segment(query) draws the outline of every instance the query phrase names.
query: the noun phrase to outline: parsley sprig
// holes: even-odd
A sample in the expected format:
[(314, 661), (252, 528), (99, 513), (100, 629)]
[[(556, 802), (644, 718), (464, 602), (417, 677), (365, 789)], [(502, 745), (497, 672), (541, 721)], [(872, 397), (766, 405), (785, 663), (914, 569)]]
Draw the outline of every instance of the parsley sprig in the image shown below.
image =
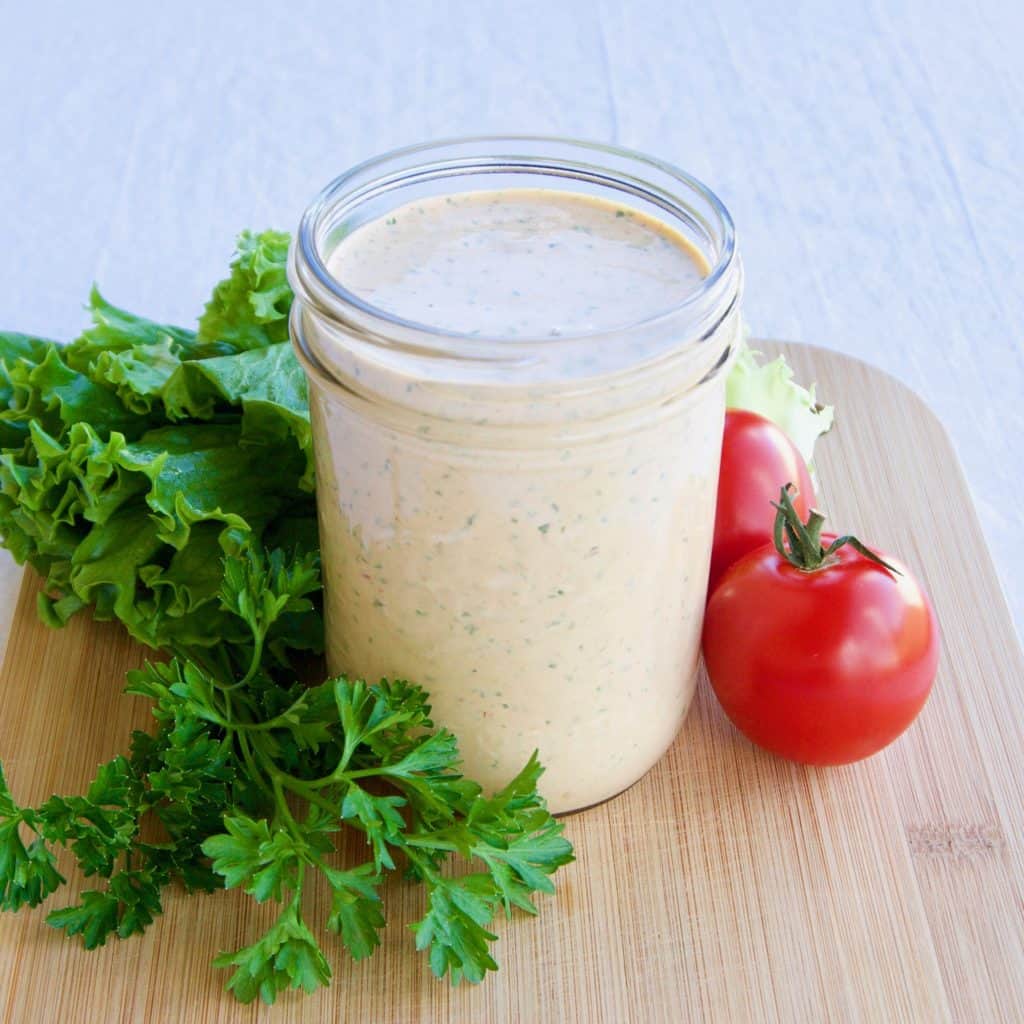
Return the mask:
[[(103, 764), (85, 796), (53, 797), (37, 808), (17, 807), (0, 774), (0, 906), (7, 911), (38, 904), (62, 884), (52, 847), (68, 847), (84, 874), (105, 880), (103, 887), (85, 890), (76, 905), (51, 912), (47, 921), (93, 947), (143, 931), (162, 912), (162, 890), (176, 878), (190, 891), (240, 887), (256, 901), (279, 904), (279, 917), (249, 946), (217, 956), (215, 965), (233, 970), (226, 986), (244, 1003), (258, 997), (271, 1004), (288, 987), (312, 991), (331, 980), (331, 968), (306, 917), (302, 897), (314, 872), (327, 880), (332, 904), (321, 926), (337, 934), (356, 961), (373, 954), (386, 920), (381, 892), (385, 875), (401, 866), (426, 889), (426, 913), (413, 927), (416, 948), (426, 951), (434, 974), (477, 983), (498, 966), (491, 953), (493, 918), (516, 907), (535, 914), (533, 894), (553, 892), (552, 873), (572, 859), (572, 848), (536, 790), (542, 769), (535, 755), (507, 786), (491, 797), (461, 775), (455, 736), (433, 725), (425, 691), (409, 682), (333, 679), (314, 686), (280, 684), (262, 667), (264, 647), (280, 617), (300, 612), (320, 584), (314, 555), (288, 560), (280, 550), (263, 556), (250, 549), (243, 559), (226, 563), (220, 603), (249, 629), (248, 668), (227, 674), (212, 650), (194, 651), (129, 673), (127, 691), (151, 700), (155, 732), (135, 734), (130, 755)], [(363, 834), (367, 860), (353, 867), (339, 866), (337, 836), (347, 826)], [(454, 860), (476, 869), (454, 873), (447, 866)]]

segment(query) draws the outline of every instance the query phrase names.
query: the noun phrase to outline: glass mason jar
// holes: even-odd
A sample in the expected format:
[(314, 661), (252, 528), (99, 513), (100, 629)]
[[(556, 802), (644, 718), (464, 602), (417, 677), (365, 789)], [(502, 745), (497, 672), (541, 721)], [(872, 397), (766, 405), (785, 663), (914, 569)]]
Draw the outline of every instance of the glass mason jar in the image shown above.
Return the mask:
[[(561, 139), (514, 137), (465, 139), (403, 149), (361, 164), (332, 182), (305, 212), (290, 255), (289, 278), (295, 293), (290, 336), (309, 379), (324, 579), (328, 670), (373, 680), (407, 678), (428, 689), (436, 720), (458, 736), (466, 774), (493, 790), (512, 778), (536, 748), (546, 769), (540, 788), (555, 813), (583, 808), (620, 793), (649, 770), (675, 738), (693, 694), (709, 565), (724, 409), (724, 380), (740, 331), (741, 266), (729, 213), (709, 189), (673, 166), (616, 148)], [(706, 259), (709, 271), (686, 298), (611, 330), (528, 337), (489, 337), (448, 332), (377, 309), (331, 276), (326, 266), (333, 249), (353, 230), (413, 200), (473, 191), (523, 188), (560, 190), (624, 203), (683, 235)]]

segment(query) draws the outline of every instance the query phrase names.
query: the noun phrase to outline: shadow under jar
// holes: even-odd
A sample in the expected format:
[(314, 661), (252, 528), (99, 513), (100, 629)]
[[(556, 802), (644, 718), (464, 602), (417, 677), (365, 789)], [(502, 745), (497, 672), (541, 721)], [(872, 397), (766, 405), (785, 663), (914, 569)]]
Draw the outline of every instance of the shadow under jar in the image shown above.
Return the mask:
[(669, 165), (621, 149), (561, 139), (515, 137), (458, 140), (400, 150), (360, 165), (334, 181), (305, 212), (290, 256), (292, 341), (309, 378), (324, 580), (328, 668), (355, 678), (409, 678), (428, 689), (436, 720), (458, 736), (467, 775), (493, 790), (510, 780), (536, 748), (546, 769), (540, 788), (555, 813), (580, 809), (620, 793), (650, 769), (674, 739), (693, 694), (710, 554), (724, 409), (724, 380), (739, 333), (742, 272), (729, 213), (705, 186)]

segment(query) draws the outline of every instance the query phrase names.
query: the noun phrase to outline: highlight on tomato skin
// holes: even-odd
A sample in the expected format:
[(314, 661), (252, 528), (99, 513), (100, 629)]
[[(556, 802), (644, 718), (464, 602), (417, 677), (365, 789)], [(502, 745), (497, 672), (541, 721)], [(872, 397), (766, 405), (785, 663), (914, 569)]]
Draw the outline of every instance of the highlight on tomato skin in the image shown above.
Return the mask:
[(815, 493), (805, 460), (784, 431), (772, 421), (749, 410), (730, 408), (726, 412), (720, 468), (708, 592), (712, 593), (726, 570), (742, 556), (771, 539), (775, 515), (772, 504), (785, 484), (792, 482), (796, 486), (792, 499), (799, 516), (805, 517), (815, 503)]
[[(703, 639), (705, 663), (713, 689), (728, 717), (752, 742), (784, 758), (812, 765), (841, 765), (867, 758), (888, 746), (912, 724), (928, 699), (936, 673), (940, 643), (936, 617), (926, 593), (904, 564), (883, 555), (898, 576), (848, 546), (837, 549), (826, 567), (808, 572), (788, 563), (770, 543), (747, 555), (728, 570), (707, 605)], [(835, 536), (825, 535), (821, 542), (829, 545)]]

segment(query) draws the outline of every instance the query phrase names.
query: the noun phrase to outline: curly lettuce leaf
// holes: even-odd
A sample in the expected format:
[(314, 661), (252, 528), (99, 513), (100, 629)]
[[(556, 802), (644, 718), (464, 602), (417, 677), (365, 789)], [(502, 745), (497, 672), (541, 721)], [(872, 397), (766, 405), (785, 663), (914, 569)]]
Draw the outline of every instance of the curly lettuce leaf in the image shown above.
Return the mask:
[[(311, 497), (298, 489), (306, 458), (290, 438), (245, 438), (240, 420), (230, 424), (182, 423), (148, 432), (132, 443), (116, 432), (104, 441), (87, 423), (77, 423), (58, 440), (33, 424), (30, 443), (20, 453), (6, 452), (0, 457), (0, 526), (15, 556), (30, 562), (48, 578), (43, 606), (45, 620), (57, 625), (88, 604), (98, 619), (118, 618), (135, 638), (158, 648), (176, 644), (211, 646), (225, 637), (226, 623), (215, 608), (225, 556), (235, 556), (256, 543), (280, 515), (286, 523), (275, 525), (275, 536), (285, 531), (295, 551), (304, 542), (316, 547), (315, 513)], [(294, 519), (305, 523), (305, 531), (295, 529)]]
[(125, 407), (112, 387), (73, 369), (65, 362), (63, 350), (57, 345), (51, 345), (37, 365), (26, 359), (19, 359), (10, 366), (7, 374), (12, 393), (6, 408), (0, 411), (0, 421), (27, 427), (33, 423), (40, 424), (49, 433), (55, 435), (79, 422), (91, 422), (103, 433), (116, 430), (131, 436), (138, 436), (151, 422), (147, 417)]
[(87, 305), (93, 325), (63, 349), (65, 361), (75, 370), (86, 372), (100, 354), (133, 353), (141, 355), (154, 346), (165, 347), (178, 358), (204, 358), (232, 351), (228, 346), (199, 340), (195, 331), (171, 325), (160, 324), (115, 306), (106, 300), (94, 284)]
[[(88, 303), (92, 325), (68, 346), (21, 334), (0, 332), (0, 538), (20, 562), (29, 562), (47, 579), (39, 614), (55, 626), (89, 605), (98, 619), (118, 618), (135, 638), (158, 648), (197, 648), (232, 642), (230, 618), (219, 605), (224, 559), (242, 557), (267, 543), (300, 557), (319, 550), (313, 495), (313, 463), (305, 378), (286, 341), (290, 294), (285, 277), (288, 235), (243, 233), (229, 277), (217, 286), (197, 331), (151, 321), (112, 305), (94, 288)], [(317, 607), (290, 613), (289, 636), (273, 637), (273, 654), (284, 664), (289, 651), (318, 649), (323, 631)]]
[(209, 419), (224, 405), (241, 407), (242, 413), (242, 440), (275, 436), (282, 440), (289, 434), (306, 456), (306, 465), (300, 484), (303, 490), (312, 491), (314, 470), (306, 377), (287, 341), (259, 349), (251, 349), (232, 356), (182, 363), (163, 390), (163, 399), (169, 417), (174, 420), (186, 418)]
[[(35, 336), (14, 332), (0, 332), (0, 380), (0, 387), (7, 387), (7, 368), (10, 363), (19, 360), (27, 360), (34, 364), (40, 363), (55, 342)], [(5, 406), (10, 392), (0, 391)]]
[(105, 382), (113, 387), (117, 396), (125, 408), (140, 415), (148, 415), (162, 398), (163, 391), (173, 373), (182, 365), (169, 339), (163, 338), (139, 352), (132, 350), (99, 352), (91, 369), (92, 376)]
[(793, 371), (782, 355), (764, 364), (757, 359), (762, 354), (752, 349), (743, 341), (726, 382), (726, 401), (728, 407), (748, 409), (774, 421), (789, 437), (811, 466), (815, 441), (832, 427), (835, 408), (817, 403), (814, 386), (806, 389), (793, 379)]
[[(17, 377), (26, 375), (31, 368), (39, 365), (55, 343), (33, 336), (12, 332), (0, 332), (0, 411), (11, 411), (20, 401), (17, 396)], [(0, 450), (19, 446), (24, 440), (28, 430), (29, 417), (9, 416), (0, 420)], [(20, 365), (21, 371), (15, 370)]]
[(226, 343), (237, 351), (262, 348), (288, 339), (287, 320), (292, 300), (292, 292), (288, 284), (285, 271), (290, 237), (288, 233), (269, 230), (258, 234), (246, 230), (238, 237), (236, 258), (232, 263), (229, 277), (217, 285), (199, 321), (198, 337), (201, 341)]

